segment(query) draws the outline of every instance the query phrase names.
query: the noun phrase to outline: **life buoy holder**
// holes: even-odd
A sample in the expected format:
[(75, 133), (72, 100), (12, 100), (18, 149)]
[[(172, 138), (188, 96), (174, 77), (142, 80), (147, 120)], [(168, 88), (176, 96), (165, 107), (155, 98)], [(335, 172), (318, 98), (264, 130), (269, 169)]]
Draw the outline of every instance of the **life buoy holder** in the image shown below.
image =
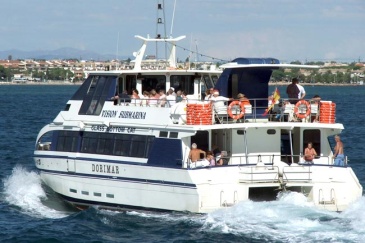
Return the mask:
[[(236, 120), (241, 119), (244, 115), (245, 111), (244, 102), (236, 101), (232, 101), (228, 107), (227, 111), (229, 116), (233, 119)], [(236, 106), (237, 104), (240, 108), (241, 112), (239, 114), (235, 114), (235, 116), (232, 112), (233, 105), (234, 106)]]
[[(294, 113), (299, 119), (303, 119), (310, 115), (311, 113), (311, 107), (308, 101), (302, 100), (301, 100), (297, 102), (294, 108)], [(302, 105), (306, 105), (306, 112), (305, 114), (299, 113), (299, 107)]]

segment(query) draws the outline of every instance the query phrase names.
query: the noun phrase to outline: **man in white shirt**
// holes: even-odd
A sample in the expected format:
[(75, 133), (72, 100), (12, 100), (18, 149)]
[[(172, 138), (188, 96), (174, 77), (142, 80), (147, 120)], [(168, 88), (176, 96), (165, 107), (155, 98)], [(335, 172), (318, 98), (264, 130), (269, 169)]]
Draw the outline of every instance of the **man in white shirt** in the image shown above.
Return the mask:
[(299, 84), (299, 80), (297, 78), (296, 80), (296, 84), (299, 90), (298, 97), (299, 99), (303, 99), (304, 98), (306, 94), (305, 90), (303, 86)]
[(218, 90), (214, 90), (212, 97), (211, 96), (210, 100), (213, 104), (214, 108), (216, 112), (223, 111), (227, 111), (227, 106), (225, 104), (226, 101), (228, 101), (232, 100), (232, 98), (222, 97), (224, 96), (219, 96), (219, 92)]

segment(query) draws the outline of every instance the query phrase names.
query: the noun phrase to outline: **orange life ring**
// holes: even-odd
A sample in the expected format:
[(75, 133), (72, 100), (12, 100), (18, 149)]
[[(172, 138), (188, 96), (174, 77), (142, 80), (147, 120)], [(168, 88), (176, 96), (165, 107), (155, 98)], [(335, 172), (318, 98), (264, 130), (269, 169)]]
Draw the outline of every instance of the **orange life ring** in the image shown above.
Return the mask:
[[(310, 102), (308, 102), (304, 100), (301, 100), (297, 102), (294, 108), (294, 113), (299, 119), (303, 119), (310, 115), (311, 113), (311, 107), (309, 103)], [(306, 105), (306, 113), (304, 114), (299, 113), (299, 106), (301, 105)]]
[[(236, 101), (232, 101), (228, 107), (227, 111), (229, 116), (233, 119), (237, 120), (240, 119), (244, 116), (245, 111), (244, 102)], [(239, 114), (233, 115), (232, 111), (232, 107), (234, 106), (236, 105), (240, 106), (241, 112)]]

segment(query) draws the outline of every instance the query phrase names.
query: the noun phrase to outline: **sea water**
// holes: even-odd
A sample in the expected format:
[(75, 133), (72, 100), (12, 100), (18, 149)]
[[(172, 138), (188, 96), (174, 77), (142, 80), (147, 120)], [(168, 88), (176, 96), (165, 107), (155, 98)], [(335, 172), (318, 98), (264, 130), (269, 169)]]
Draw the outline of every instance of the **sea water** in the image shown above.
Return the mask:
[[(266, 202), (242, 202), (232, 207), (218, 210), (208, 214), (137, 212), (118, 212), (99, 209), (95, 207), (82, 211), (77, 210), (62, 201), (48, 188), (42, 184), (32, 158), (36, 137), (42, 127), (53, 120), (75, 91), (78, 86), (36, 86), (18, 85), (16, 86), (0, 86), (0, 157), (1, 161), (0, 206), (0, 242), (7, 242), (365, 242), (365, 197), (361, 198), (342, 213), (330, 212), (313, 206), (299, 193), (281, 193), (276, 201)], [(337, 105), (337, 120), (345, 125), (345, 130), (341, 135), (345, 148), (345, 152), (350, 160), (349, 164), (357, 175), (362, 185), (365, 186), (365, 131), (364, 127), (365, 115), (362, 108), (365, 98), (365, 86), (331, 87), (306, 86), (307, 98), (319, 93), (323, 100), (333, 100)], [(282, 97), (286, 97), (284, 87), (279, 87)]]

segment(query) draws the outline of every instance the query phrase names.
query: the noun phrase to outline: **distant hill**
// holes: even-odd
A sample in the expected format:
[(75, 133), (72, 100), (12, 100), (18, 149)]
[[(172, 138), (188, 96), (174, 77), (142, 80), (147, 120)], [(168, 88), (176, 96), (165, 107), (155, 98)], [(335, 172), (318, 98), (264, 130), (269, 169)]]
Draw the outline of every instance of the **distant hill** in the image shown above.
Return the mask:
[[(46, 50), (28, 51), (24, 51), (15, 49), (3, 51), (0, 51), (0, 59), (4, 60), (8, 59), (8, 56), (11, 55), (13, 60), (22, 59), (43, 59), (47, 60), (58, 59), (69, 59), (90, 60), (103, 61), (115, 59), (115, 55), (107, 54), (101, 54), (91, 51), (85, 50), (81, 50), (73, 48), (65, 47), (66, 48), (61, 48), (54, 50)], [(118, 59), (126, 59), (129, 57), (118, 57)]]

